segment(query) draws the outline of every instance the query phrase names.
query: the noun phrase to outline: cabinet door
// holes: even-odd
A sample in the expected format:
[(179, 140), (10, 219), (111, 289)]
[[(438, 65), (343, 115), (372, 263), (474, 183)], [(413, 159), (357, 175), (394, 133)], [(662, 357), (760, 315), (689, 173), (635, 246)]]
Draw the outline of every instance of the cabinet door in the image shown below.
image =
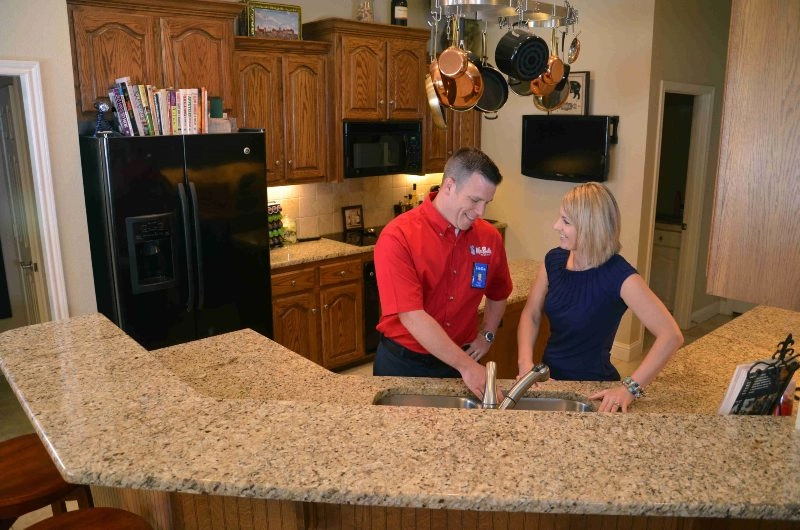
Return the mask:
[(324, 56), (287, 55), (285, 59), (284, 78), (284, 92), (286, 137), (287, 179), (293, 183), (298, 183), (324, 180), (328, 174), (327, 167), (328, 159), (327, 148), (329, 137), (327, 103), (327, 64)]
[(481, 147), (481, 123), (482, 115), (479, 111), (456, 112), (447, 108), (445, 114), (447, 122), (447, 129), (440, 129), (434, 126), (428, 112), (426, 123), (427, 138), (426, 143), (426, 166), (425, 170), (427, 173), (442, 172), (447, 159), (458, 149), (462, 147)]
[(423, 82), (426, 71), (426, 51), (424, 42), (403, 40), (404, 39), (389, 39), (388, 44), (387, 70), (388, 84), (388, 118), (396, 120), (413, 120), (422, 119), (426, 100)]
[(480, 148), (481, 144), (481, 125), (482, 113), (478, 111), (458, 112), (450, 111), (450, 121), (447, 123), (452, 123), (452, 128), (451, 145), (448, 150), (448, 157), (461, 147), (473, 147)]
[(650, 281), (650, 286), (653, 291), (662, 301), (669, 311), (673, 310), (677, 282), (678, 264), (680, 253), (680, 249), (661, 245), (654, 245), (652, 257), (652, 267)]
[(231, 60), (233, 53), (233, 20), (188, 16), (170, 16), (160, 18), (164, 63), (164, 84), (177, 88), (206, 87), (209, 96), (222, 97), (224, 109), (231, 111), (233, 104), (232, 75)]
[(318, 327), (319, 311), (315, 304), (315, 296), (313, 290), (302, 293), (278, 297), (273, 297), (273, 315), (275, 342), (319, 364), (320, 363), (319, 350)]
[(93, 105), (97, 98), (108, 98), (108, 90), (118, 77), (129, 76), (133, 83), (144, 83), (159, 84), (163, 81), (159, 74), (159, 58), (156, 52), (156, 27), (153, 17), (105, 8), (101, 9), (84, 6), (71, 6), (73, 49), (79, 94), (78, 113), (97, 113)]
[(447, 129), (442, 129), (435, 126), (430, 115), (430, 110), (426, 110), (425, 159), (425, 173), (431, 173), (442, 172), (448, 157), (447, 153), (451, 128), (452, 128), (452, 112), (445, 112), (445, 116), (448, 121), (448, 125)]
[(281, 63), (280, 56), (260, 53), (236, 53), (240, 92), (239, 118), (241, 122), (241, 127), (250, 128), (265, 128), (266, 138), (267, 181), (270, 184), (282, 182), (286, 179), (284, 152), (284, 116), (283, 112)]
[(386, 52), (385, 41), (372, 38), (366, 38), (344, 35), (342, 39), (342, 51), (341, 62), (343, 90), (342, 98), (343, 112), (343, 119), (367, 119), (378, 120), (386, 118)]
[(325, 288), (320, 291), (321, 315), (321, 339), (322, 365), (326, 368), (335, 368), (358, 360), (363, 357), (363, 295), (361, 285), (357, 282), (351, 282)]

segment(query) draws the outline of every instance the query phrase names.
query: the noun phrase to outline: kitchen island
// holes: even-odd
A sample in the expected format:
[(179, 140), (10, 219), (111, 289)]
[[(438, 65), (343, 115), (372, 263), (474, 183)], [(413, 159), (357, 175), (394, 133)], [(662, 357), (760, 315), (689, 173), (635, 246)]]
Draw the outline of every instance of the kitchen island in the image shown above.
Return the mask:
[[(532, 528), (547, 518), (569, 517), (591, 527), (633, 520), (660, 528), (681, 518), (725, 518), (791, 521), (800, 521), (800, 435), (793, 418), (719, 416), (715, 414), (736, 364), (770, 355), (788, 332), (800, 330), (800, 313), (760, 306), (682, 349), (628, 414), (565, 413), (375, 406), (373, 401), (388, 393), (467, 393), (459, 381), (336, 375), (248, 329), (156, 351), (146, 351), (99, 313), (14, 330), (0, 334), (0, 367), (66, 480), (92, 485), (99, 503), (116, 503), (145, 514), (158, 528), (202, 526), (246, 529), (255, 518), (273, 521), (277, 528), (337, 528), (351, 520), (355, 527), (436, 527), (435, 520), (454, 527)], [(548, 382), (530, 393), (581, 399), (610, 383)], [(765, 521), (753, 521), (750, 528), (764, 528)], [(511, 381), (499, 381), (500, 388), (509, 388)]]

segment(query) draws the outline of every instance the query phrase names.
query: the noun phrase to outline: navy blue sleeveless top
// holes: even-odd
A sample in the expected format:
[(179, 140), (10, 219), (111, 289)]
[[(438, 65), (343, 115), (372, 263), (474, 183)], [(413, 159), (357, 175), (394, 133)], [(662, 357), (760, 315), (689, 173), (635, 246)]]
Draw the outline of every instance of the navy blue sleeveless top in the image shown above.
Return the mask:
[(615, 254), (601, 266), (583, 271), (573, 271), (566, 268), (569, 252), (558, 247), (549, 251), (545, 258), (545, 266), (549, 285), (544, 304), (544, 311), (550, 320), (551, 334), (544, 352), (543, 362), (549, 366), (552, 378), (558, 380), (608, 381), (620, 380), (620, 375), (610, 360), (611, 347), (622, 317), (627, 307), (620, 294), (622, 283), (631, 275), (637, 272), (621, 255)]

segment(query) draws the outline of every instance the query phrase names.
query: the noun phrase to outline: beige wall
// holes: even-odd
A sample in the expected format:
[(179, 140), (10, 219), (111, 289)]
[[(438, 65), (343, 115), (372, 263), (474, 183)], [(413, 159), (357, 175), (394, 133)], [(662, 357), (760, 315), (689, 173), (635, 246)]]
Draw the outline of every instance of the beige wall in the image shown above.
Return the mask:
[(48, 144), (63, 264), (70, 315), (85, 314), (96, 310), (84, 204), (77, 133), (77, 118), (74, 101), (72, 68), (66, 4), (63, 0), (0, 0), (0, 58), (5, 60), (36, 61), (40, 63), (42, 79)]
[[(709, 148), (706, 171), (702, 221), (692, 310), (696, 311), (716, 302), (719, 298), (706, 294), (705, 265), (707, 261), (715, 180), (717, 168), (723, 87), (731, 7), (730, 0), (699, 0), (692, 2), (691, 6), (676, 6), (674, 2), (657, 0), (655, 14), (653, 68), (651, 76), (650, 123), (648, 130), (648, 145), (653, 145), (656, 132), (658, 109), (658, 86), (661, 80), (691, 84), (713, 86), (715, 91)], [(651, 148), (648, 152), (647, 178), (651, 177), (655, 154)], [(676, 36), (676, 30), (680, 30), (680, 35)], [(649, 208), (644, 214), (651, 214)]]
[[(609, 186), (619, 200), (623, 215), (623, 255), (636, 266), (640, 259), (640, 223), (651, 213), (643, 208), (643, 197), (651, 191), (646, 175), (652, 172), (652, 122), (657, 114), (653, 107), (653, 79), (700, 84), (721, 84), (729, 7), (727, 0), (700, 0), (678, 10), (667, 0), (611, 0), (600, 2), (586, 1), (579, 3), (582, 52), (572, 69), (591, 71), (590, 113), (620, 115), (620, 143), (612, 148)], [(2, 0), (0, 31), (0, 58), (41, 62), (49, 142), (64, 266), (71, 315), (95, 310), (84, 210), (74, 107), (71, 103), (73, 84), (65, 1), (61, 0)], [(557, 243), (551, 227), (561, 198), (571, 184), (527, 178), (519, 172), (521, 114), (539, 113), (528, 99), (511, 94), (497, 121), (483, 121), (483, 148), (496, 162), (506, 177), (486, 215), (508, 222), (507, 240), (511, 258), (540, 258)], [(304, 21), (331, 16), (351, 17), (352, 0), (337, 0), (322, 3), (311, 0), (291, 2), (302, 7)], [(425, 6), (412, 3), (411, 25), (424, 27)], [(503, 32), (493, 24), (489, 31), (489, 56)], [(376, 2), (376, 20), (388, 21), (388, 2)], [(719, 113), (715, 111), (713, 159), (709, 166), (709, 175), (716, 170), (716, 139)], [(713, 178), (708, 179), (707, 199), (713, 194)], [(707, 227), (709, 210), (703, 220)], [(706, 246), (704, 228), (703, 255)]]

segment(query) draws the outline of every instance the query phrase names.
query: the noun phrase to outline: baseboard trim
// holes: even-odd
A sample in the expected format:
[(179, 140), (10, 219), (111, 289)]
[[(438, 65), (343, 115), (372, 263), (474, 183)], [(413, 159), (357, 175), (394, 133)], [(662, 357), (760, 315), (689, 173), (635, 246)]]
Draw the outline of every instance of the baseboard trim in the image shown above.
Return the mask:
[(691, 319), (693, 325), (697, 323), (702, 322), (718, 314), (725, 314), (722, 310), (720, 302), (716, 301), (698, 310), (692, 312)]

